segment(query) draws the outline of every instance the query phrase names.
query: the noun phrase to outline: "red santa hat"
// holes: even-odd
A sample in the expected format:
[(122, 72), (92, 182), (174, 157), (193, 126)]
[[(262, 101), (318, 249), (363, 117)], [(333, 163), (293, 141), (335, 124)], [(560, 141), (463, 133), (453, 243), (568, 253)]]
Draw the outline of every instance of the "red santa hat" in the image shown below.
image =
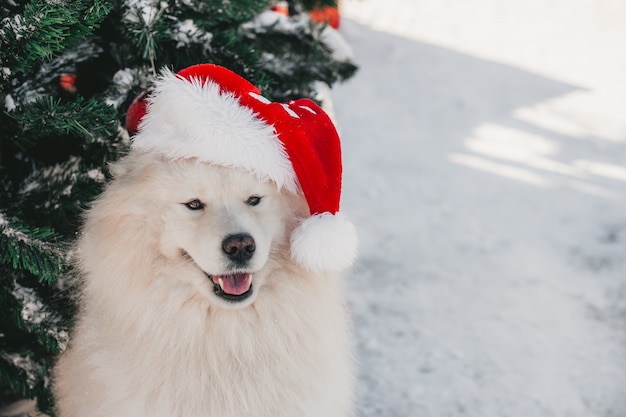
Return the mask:
[[(175, 74), (165, 70), (147, 100), (146, 114), (133, 115), (133, 124), (139, 122), (138, 126), (128, 126), (129, 130), (137, 132), (133, 138), (132, 147), (139, 151), (159, 153), (173, 159), (190, 158), (223, 166), (246, 170), (253, 173), (261, 180), (269, 180), (293, 193), (302, 192), (309, 206), (310, 216), (301, 222), (291, 236), (291, 256), (294, 261), (312, 271), (342, 270), (350, 266), (356, 257), (357, 239), (354, 226), (339, 211), (342, 176), (340, 141), (336, 129), (327, 114), (311, 100), (301, 99), (285, 103), (271, 102), (251, 83), (226, 68), (210, 64), (200, 64), (185, 69)], [(142, 100), (137, 102), (138, 107), (144, 105)]]

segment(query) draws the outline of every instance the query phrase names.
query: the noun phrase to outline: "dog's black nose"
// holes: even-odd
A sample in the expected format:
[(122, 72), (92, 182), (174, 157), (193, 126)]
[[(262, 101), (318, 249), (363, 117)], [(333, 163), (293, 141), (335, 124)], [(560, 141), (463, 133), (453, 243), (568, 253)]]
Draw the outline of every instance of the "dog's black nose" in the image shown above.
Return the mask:
[(222, 243), (222, 249), (229, 259), (238, 263), (243, 263), (251, 259), (255, 250), (255, 242), (252, 236), (248, 234), (233, 234), (235, 235), (230, 235), (225, 238)]

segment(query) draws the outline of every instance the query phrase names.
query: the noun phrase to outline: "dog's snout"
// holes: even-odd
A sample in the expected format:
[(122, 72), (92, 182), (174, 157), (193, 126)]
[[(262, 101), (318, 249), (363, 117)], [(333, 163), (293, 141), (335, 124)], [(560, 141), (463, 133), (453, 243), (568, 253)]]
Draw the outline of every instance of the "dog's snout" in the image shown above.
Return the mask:
[(255, 246), (255, 242), (252, 236), (248, 234), (233, 234), (235, 235), (230, 235), (225, 238), (222, 243), (222, 249), (229, 259), (239, 263), (245, 262), (251, 259), (256, 248)]

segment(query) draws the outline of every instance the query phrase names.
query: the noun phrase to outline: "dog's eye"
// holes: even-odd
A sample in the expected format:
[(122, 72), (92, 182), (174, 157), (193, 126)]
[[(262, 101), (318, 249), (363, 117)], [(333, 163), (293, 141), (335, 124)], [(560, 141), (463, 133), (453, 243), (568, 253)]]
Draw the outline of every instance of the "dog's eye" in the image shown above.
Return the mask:
[(258, 196), (251, 196), (246, 200), (246, 204), (250, 206), (254, 206), (258, 205), (261, 201), (262, 198)]
[(197, 199), (193, 199), (186, 203), (183, 204), (189, 209), (192, 210), (200, 210), (204, 208), (204, 204), (199, 200)]

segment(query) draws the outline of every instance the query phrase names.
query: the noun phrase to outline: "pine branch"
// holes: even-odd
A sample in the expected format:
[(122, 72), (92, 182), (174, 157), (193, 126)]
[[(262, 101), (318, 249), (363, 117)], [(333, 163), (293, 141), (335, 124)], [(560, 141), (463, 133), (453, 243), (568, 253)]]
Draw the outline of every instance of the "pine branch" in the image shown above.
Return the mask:
[(269, 77), (270, 81), (268, 87), (262, 91), (271, 100), (284, 101), (301, 97), (315, 98), (314, 83), (320, 81), (330, 86), (336, 82), (344, 80), (352, 76), (357, 68), (350, 60), (340, 61), (335, 59), (331, 47), (324, 42), (324, 31), (328, 29), (325, 25), (312, 22), (308, 15), (303, 14), (286, 18), (277, 16), (273, 19), (257, 18), (241, 26), (240, 31), (253, 49), (262, 50), (259, 65)]
[(0, 386), (4, 386), (8, 387), (13, 391), (25, 397), (30, 397), (31, 391), (35, 388), (35, 384), (37, 372), (34, 372), (38, 367), (27, 357), (14, 353), (9, 353), (3, 347), (0, 353)]
[(131, 36), (129, 37), (136, 47), (141, 53), (141, 57), (149, 62), (153, 72), (156, 76), (157, 71), (156, 64), (156, 59), (159, 53), (160, 48), (160, 44), (163, 39), (163, 34), (167, 27), (166, 23), (163, 19), (167, 5), (157, 0), (138, 1), (136, 0), (129, 0), (125, 2), (123, 9), (123, 20), (125, 25)]
[(77, 72), (77, 67), (83, 62), (95, 59), (103, 53), (103, 49), (96, 43), (94, 39), (86, 39), (66, 49), (58, 56), (52, 60), (41, 65), (38, 70), (21, 83), (10, 87), (10, 95), (13, 105), (6, 110), (13, 111), (17, 108), (30, 104), (47, 95), (58, 96), (59, 84), (59, 78), (63, 75)]
[(210, 16), (211, 24), (214, 28), (223, 28), (226, 26), (235, 26), (243, 22), (249, 21), (257, 14), (271, 6), (273, 2), (266, 0), (249, 0), (241, 1), (205, 2), (207, 7), (206, 13)]
[(329, 6), (333, 7), (337, 7), (338, 5), (338, 0), (301, 0), (301, 2), (305, 10), (311, 10), (318, 7)]
[(73, 101), (65, 102), (60, 99), (49, 96), (38, 100), (34, 103), (26, 106), (18, 112), (9, 113), (10, 117), (19, 122), (21, 132), (19, 136), (13, 139), (24, 149), (31, 147), (38, 141), (62, 135), (71, 135), (85, 140), (89, 143), (95, 141), (99, 138), (114, 136), (117, 130), (118, 123), (116, 110), (112, 107), (105, 104), (95, 98), (89, 99), (78, 97)]
[(52, 282), (60, 278), (66, 267), (66, 254), (58, 242), (54, 242), (55, 235), (50, 229), (31, 228), (14, 220), (12, 221), (0, 213), (0, 263), (9, 265), (14, 269), (27, 271), (45, 282)]
[(13, 392), (18, 394), (24, 398), (36, 398), (37, 402), (37, 406), (39, 410), (51, 416), (54, 416), (54, 402), (49, 387), (50, 383), (49, 370), (51, 367), (52, 361), (42, 358), (31, 352), (25, 352), (24, 354), (14, 353), (10, 353), (3, 349), (0, 352), (0, 388), (7, 387)]
[(1, 66), (10, 68), (14, 74), (30, 72), (33, 67), (51, 59), (64, 49), (91, 34), (109, 12), (111, 7), (111, 0), (73, 0), (71, 7), (64, 7), (60, 4), (43, 0), (33, 0), (25, 5), (22, 13), (3, 19), (0, 23), (0, 48), (3, 52)]
[(48, 213), (40, 226), (46, 226), (54, 229), (59, 236), (71, 237), (79, 214), (86, 206), (102, 189), (105, 179), (105, 161), (114, 158), (101, 149), (94, 149), (93, 153), (100, 153), (103, 162), (90, 169), (84, 165), (90, 161), (86, 161), (82, 158), (74, 156), (65, 161), (49, 166), (34, 170), (22, 183), (18, 193), (19, 202), (18, 206), (22, 214), (29, 218), (34, 218), (37, 213)]
[[(19, 284), (18, 280), (29, 281), (29, 276), (17, 274), (13, 282), (5, 281), (0, 289), (0, 300), (3, 306), (3, 310), (0, 316), (5, 318), (0, 321), (2, 328), (1, 334), (9, 333), (13, 335), (13, 339), (20, 339), (22, 348), (26, 347), (41, 354), (50, 354), (55, 355), (66, 348), (69, 337), (68, 329), (70, 320), (61, 316), (63, 312), (67, 314), (67, 303), (61, 303), (61, 308), (54, 299), (50, 299), (49, 292), (58, 293), (59, 289), (54, 286), (50, 287), (40, 287), (39, 290)], [(0, 346), (4, 345), (11, 350), (10, 346), (17, 344), (4, 341), (0, 338)], [(52, 298), (59, 298), (57, 294)]]

